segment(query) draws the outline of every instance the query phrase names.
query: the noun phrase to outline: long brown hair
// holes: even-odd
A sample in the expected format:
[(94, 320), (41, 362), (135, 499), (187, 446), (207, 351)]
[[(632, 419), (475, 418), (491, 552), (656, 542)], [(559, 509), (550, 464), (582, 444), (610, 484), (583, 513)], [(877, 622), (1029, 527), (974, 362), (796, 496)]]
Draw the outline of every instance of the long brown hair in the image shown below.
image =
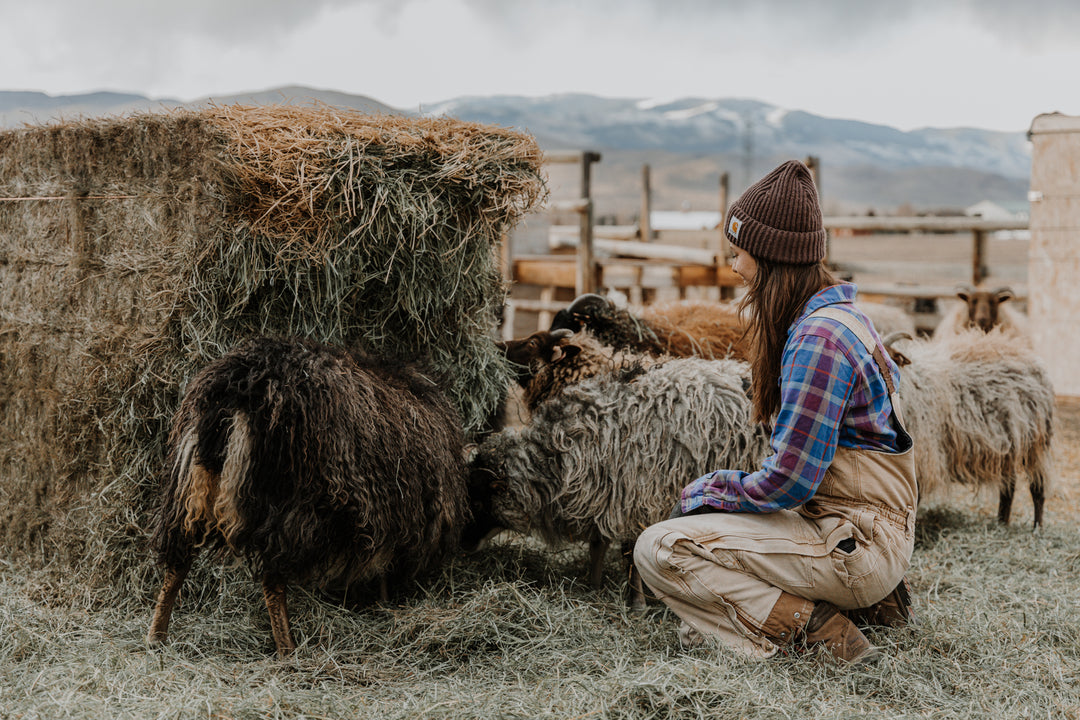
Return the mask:
[(783, 350), (790, 326), (801, 314), (810, 298), (819, 291), (838, 282), (823, 263), (799, 264), (778, 263), (755, 257), (757, 269), (739, 306), (740, 313), (748, 318), (747, 331), (751, 349), (752, 385), (755, 422), (768, 422), (780, 407), (780, 393), (779, 382)]

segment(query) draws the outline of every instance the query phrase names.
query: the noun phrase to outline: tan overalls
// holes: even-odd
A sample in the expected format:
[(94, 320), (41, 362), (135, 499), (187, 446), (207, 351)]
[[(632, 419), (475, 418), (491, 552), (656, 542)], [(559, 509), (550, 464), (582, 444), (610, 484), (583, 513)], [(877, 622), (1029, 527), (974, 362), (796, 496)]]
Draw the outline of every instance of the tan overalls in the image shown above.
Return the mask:
[[(905, 430), (897, 391), (880, 347), (864, 325), (842, 310), (825, 307), (812, 314), (834, 318), (852, 330), (874, 357), (889, 388), (895, 424), (904, 452), (897, 454), (840, 447), (813, 498), (800, 508), (769, 513), (736, 513), (714, 512), (671, 519), (648, 527), (637, 540), (634, 559), (644, 581), (684, 622), (679, 634), (687, 643), (712, 636), (755, 657), (770, 657), (778, 648), (767, 636), (779, 635), (763, 628), (783, 590), (806, 601), (803, 607), (785, 608), (801, 627), (809, 617), (815, 601), (825, 600), (842, 609), (865, 608), (884, 598), (898, 585), (907, 570), (912, 552), (918, 493), (910, 437)], [(849, 553), (837, 544), (853, 537), (855, 548)]]

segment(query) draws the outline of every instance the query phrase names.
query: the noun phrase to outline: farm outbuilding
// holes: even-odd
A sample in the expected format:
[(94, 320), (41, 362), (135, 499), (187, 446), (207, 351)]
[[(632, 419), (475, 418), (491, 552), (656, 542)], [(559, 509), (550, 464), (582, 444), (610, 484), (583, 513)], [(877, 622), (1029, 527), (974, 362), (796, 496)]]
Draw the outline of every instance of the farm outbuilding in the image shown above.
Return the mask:
[(156, 494), (168, 424), (188, 380), (204, 365), (249, 336), (294, 334), (330, 343), (361, 345), (371, 352), (426, 364), (461, 414), (468, 433), (478, 430), (503, 398), (511, 373), (493, 338), (506, 296), (499, 246), (510, 227), (545, 196), (540, 150), (531, 137), (507, 129), (452, 120), (374, 116), (320, 106), (223, 107), (75, 121), (0, 132), (0, 556), (57, 568), (64, 575), (99, 585), (116, 582), (118, 573), (146, 573), (153, 562), (145, 548), (148, 512)]
[(1033, 120), (1029, 133), (1033, 148), (1030, 199), (1029, 299), (1028, 303), (1032, 336), (1036, 351), (1046, 363), (1057, 395), (1080, 397), (1080, 376), (1076, 373), (1077, 359), (1080, 355), (1080, 335), (1077, 331), (1077, 320), (1080, 316), (1080, 117), (1052, 113), (1040, 115)]

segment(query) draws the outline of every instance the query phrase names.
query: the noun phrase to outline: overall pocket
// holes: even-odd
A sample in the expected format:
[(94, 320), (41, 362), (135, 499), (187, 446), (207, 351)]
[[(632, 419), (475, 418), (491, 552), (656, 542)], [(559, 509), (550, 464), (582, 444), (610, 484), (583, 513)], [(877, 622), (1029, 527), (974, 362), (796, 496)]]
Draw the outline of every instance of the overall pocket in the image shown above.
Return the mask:
[(860, 607), (870, 606), (882, 599), (899, 583), (907, 569), (907, 562), (901, 558), (895, 540), (889, 532), (883, 532), (880, 525), (873, 534), (873, 542), (860, 541), (856, 532), (850, 538), (840, 541), (830, 555), (835, 571), (843, 584), (849, 589)]

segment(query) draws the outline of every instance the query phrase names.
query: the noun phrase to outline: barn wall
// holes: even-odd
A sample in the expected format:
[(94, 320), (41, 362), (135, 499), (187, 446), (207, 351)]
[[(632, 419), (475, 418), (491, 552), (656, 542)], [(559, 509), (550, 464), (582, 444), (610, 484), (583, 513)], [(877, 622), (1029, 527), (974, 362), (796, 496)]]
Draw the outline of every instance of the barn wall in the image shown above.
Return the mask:
[(1046, 361), (1057, 395), (1080, 397), (1080, 374), (1076, 360), (1080, 355), (1080, 118), (1053, 113), (1035, 117), (1028, 134), (1034, 146), (1031, 180), (1031, 241), (1029, 253), (1029, 314), (1036, 352)]

